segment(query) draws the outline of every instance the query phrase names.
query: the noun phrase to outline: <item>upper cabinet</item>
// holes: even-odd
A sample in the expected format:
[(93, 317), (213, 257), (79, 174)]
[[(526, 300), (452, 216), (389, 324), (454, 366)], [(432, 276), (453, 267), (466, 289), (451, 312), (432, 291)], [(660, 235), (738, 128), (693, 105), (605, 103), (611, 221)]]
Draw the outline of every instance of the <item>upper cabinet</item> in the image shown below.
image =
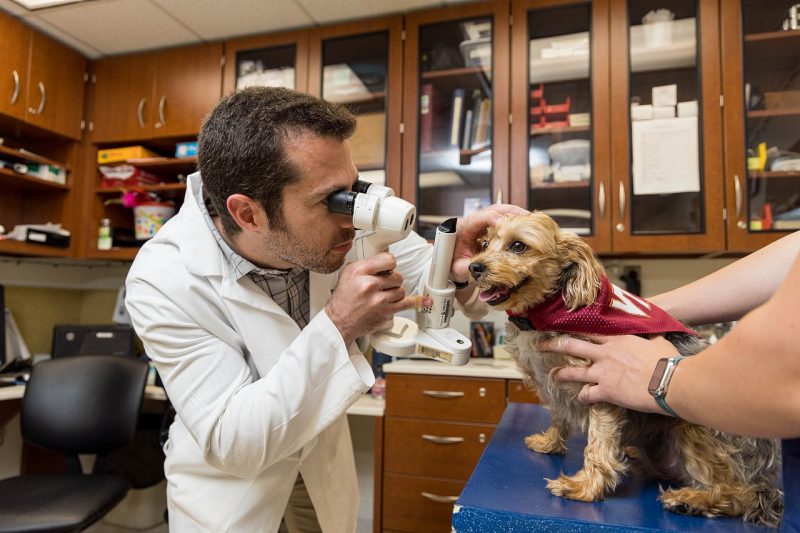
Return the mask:
[(103, 59), (94, 63), (93, 78), (95, 83), (93, 99), (93, 141), (100, 143), (144, 140), (154, 138), (196, 136), (204, 117), (219, 99), (222, 85), (222, 43), (211, 43), (202, 45), (170, 49), (162, 51)]
[(513, 119), (511, 129), (511, 200), (517, 205), (549, 214), (563, 228), (581, 235), (598, 251), (611, 251), (611, 186), (609, 174), (609, 98), (608, 2), (604, 0), (578, 2), (574, 0), (545, 2), (531, 1), (514, 3), (511, 64), (512, 87), (511, 102)]
[(308, 53), (309, 31), (296, 31), (230, 40), (225, 43), (225, 71), (223, 93), (228, 94), (234, 90), (250, 86), (279, 86), (306, 92), (308, 84)]
[(800, 229), (800, 77), (797, 70), (800, 65), (800, 8), (795, 1), (764, 1), (747, 0), (722, 2), (722, 52), (726, 60), (723, 65), (726, 133), (726, 197), (729, 250), (748, 251), (761, 247), (791, 231)]
[(0, 112), (43, 129), (71, 139), (80, 139), (82, 130), (83, 99), (86, 71), (86, 60), (79, 53), (32, 29), (0, 11), (0, 36), (2, 36), (3, 52), (0, 56)]
[(611, 176), (612, 252), (709, 253), (725, 249), (722, 192), (723, 155), (720, 95), (719, 13), (717, 0), (677, 0), (666, 5), (650, 0), (610, 0), (610, 20)]
[(308, 93), (344, 105), (357, 116), (357, 129), (349, 141), (352, 156), (362, 179), (390, 187), (400, 192), (401, 144), (400, 126), (402, 103), (402, 17), (394, 17), (320, 28), (313, 32), (309, 49)]
[(406, 40), (404, 74), (403, 197), (417, 206), (419, 234), (432, 240), (439, 224), (447, 218), (461, 216), (489, 203), (508, 200), (508, 158), (509, 14), (507, 2), (481, 2), (437, 10), (409, 14), (406, 18)]

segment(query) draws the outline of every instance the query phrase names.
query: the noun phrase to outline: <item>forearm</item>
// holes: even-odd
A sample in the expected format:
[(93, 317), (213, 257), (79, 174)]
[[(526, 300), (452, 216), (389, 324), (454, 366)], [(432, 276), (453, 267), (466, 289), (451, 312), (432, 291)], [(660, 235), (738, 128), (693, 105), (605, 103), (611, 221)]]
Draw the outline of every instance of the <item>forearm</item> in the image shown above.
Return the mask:
[(800, 232), (795, 232), (754, 253), (694, 282), (671, 291), (652, 297), (651, 301), (685, 322), (696, 325), (737, 320), (769, 299), (784, 279), (792, 264), (800, 251)]
[(680, 363), (676, 370), (666, 400), (679, 415), (689, 420), (733, 433), (766, 437), (800, 437), (800, 347), (793, 333), (800, 329), (800, 318), (796, 309), (797, 295), (800, 288), (800, 264), (796, 264), (786, 283), (780, 288), (780, 293), (742, 319), (730, 333), (698, 356), (687, 359)]

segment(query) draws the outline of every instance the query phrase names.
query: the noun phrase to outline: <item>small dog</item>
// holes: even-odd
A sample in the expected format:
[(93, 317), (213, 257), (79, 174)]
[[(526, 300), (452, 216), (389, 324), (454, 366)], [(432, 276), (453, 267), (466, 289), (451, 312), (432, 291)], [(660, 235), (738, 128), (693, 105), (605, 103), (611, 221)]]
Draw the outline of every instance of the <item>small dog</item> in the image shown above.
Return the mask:
[[(581, 405), (576, 398), (584, 384), (556, 381), (555, 372), (566, 366), (588, 366), (590, 361), (560, 353), (537, 350), (540, 341), (568, 334), (581, 338), (580, 333), (567, 333), (571, 319), (581, 316), (577, 311), (589, 309), (603, 295), (607, 304), (634, 316), (658, 315), (664, 321), (675, 321), (664, 335), (683, 356), (697, 353), (706, 346), (696, 334), (648, 302), (609, 284), (603, 268), (583, 239), (560, 230), (557, 224), (546, 214), (535, 213), (525, 216), (507, 217), (496, 224), (479, 243), (482, 251), (474, 257), (469, 269), (480, 290), (480, 298), (495, 307), (539, 325), (539, 329), (522, 330), (512, 320), (508, 324), (508, 349), (524, 374), (527, 385), (534, 390), (551, 413), (552, 424), (546, 431), (526, 437), (526, 447), (541, 453), (564, 453), (570, 432), (578, 428), (587, 435), (583, 469), (572, 476), (562, 475), (546, 484), (552, 494), (580, 501), (596, 501), (611, 493), (634, 463), (644, 474), (681, 485), (677, 488), (662, 489), (659, 498), (664, 508), (674, 512), (707, 516), (743, 516), (745, 521), (773, 526), (779, 525), (783, 508), (783, 495), (779, 487), (781, 455), (779, 441), (734, 436), (668, 416), (642, 413), (605, 403)], [(608, 321), (597, 327), (586, 332), (608, 334)], [(532, 309), (545, 310), (542, 322), (530, 314)]]

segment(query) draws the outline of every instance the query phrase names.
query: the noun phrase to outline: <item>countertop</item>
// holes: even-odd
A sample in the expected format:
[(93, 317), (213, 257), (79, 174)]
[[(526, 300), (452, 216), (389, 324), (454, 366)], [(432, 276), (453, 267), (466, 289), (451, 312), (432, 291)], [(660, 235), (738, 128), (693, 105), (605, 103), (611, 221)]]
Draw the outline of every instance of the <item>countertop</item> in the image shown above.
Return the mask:
[(522, 374), (517, 368), (516, 364), (512, 359), (473, 358), (464, 366), (455, 366), (430, 359), (401, 359), (383, 365), (384, 373), (423, 374), (431, 375), (511, 379), (522, 379)]
[(556, 478), (562, 471), (572, 475), (582, 467), (586, 437), (576, 436), (567, 441), (568, 450), (565, 456), (542, 454), (531, 451), (524, 444), (524, 436), (546, 429), (550, 422), (549, 413), (538, 404), (510, 403), (507, 408), (477, 466), (455, 505), (453, 517), (453, 531), (460, 533), (498, 531), (567, 531), (571, 533), (590, 531), (618, 532), (667, 531), (697, 531), (726, 533), (742, 531), (756, 532), (777, 530), (745, 524), (740, 518), (720, 518), (712, 519), (674, 514), (663, 510), (657, 499), (659, 488), (655, 481), (629, 476), (611, 497), (603, 501), (590, 503), (567, 500), (551, 495), (545, 487), (545, 478)]

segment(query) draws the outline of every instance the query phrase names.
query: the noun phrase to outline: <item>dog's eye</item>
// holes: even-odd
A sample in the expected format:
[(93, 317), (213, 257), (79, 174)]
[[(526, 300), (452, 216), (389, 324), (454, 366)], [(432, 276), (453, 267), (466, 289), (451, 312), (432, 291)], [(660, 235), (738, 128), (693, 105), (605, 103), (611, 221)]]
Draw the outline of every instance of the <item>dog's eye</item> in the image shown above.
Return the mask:
[(484, 251), (487, 249), (488, 249), (489, 243), (489, 241), (484, 239), (484, 240), (481, 241), (480, 246), (481, 250)]
[(517, 241), (513, 241), (509, 246), (509, 250), (513, 252), (513, 253), (520, 254), (526, 251), (527, 247), (523, 242)]

